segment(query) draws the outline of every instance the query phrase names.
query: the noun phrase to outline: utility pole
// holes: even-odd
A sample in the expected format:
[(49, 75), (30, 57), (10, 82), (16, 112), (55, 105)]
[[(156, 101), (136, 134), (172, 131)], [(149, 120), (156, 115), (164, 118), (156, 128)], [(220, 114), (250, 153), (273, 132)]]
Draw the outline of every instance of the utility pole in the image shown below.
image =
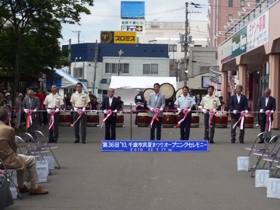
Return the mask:
[[(190, 3), (186, 2), (185, 4), (186, 6), (185, 19), (186, 17), (185, 24), (185, 40), (184, 44), (185, 58), (185, 72), (188, 68), (188, 65), (187, 60), (189, 43), (188, 45), (188, 36), (190, 32), (189, 26), (188, 15), (189, 11), (188, 10), (188, 4)], [(188, 76), (188, 72), (187, 74), (185, 74), (184, 84), (187, 85)]]
[(119, 76), (121, 72), (120, 65), (121, 57), (124, 52), (120, 49), (119, 53), (118, 51), (119, 57), (118, 70), (118, 76)]
[(95, 93), (96, 83), (96, 73), (97, 69), (98, 55), (98, 46), (99, 48), (98, 43), (96, 39), (95, 54), (94, 61), (95, 63), (94, 68), (94, 72), (93, 87), (93, 94), (96, 94), (97, 96), (97, 93)]
[(82, 31), (73, 31), (74, 33), (78, 33), (78, 44), (80, 44), (80, 32)]
[[(71, 56), (70, 52), (68, 56), (68, 61), (70, 62), (69, 65), (68, 72), (71, 76)], [(71, 49), (71, 39), (69, 39), (69, 43), (68, 47), (69, 53)]]

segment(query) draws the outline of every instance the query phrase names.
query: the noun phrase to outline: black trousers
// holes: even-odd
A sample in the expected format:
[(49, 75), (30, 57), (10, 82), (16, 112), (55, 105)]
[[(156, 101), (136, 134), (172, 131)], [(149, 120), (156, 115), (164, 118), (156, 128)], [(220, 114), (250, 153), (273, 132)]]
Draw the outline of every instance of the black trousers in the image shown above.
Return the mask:
[[(75, 133), (75, 137), (76, 141), (79, 141), (80, 139), (80, 131), (79, 133), (80, 129), (79, 129), (80, 127), (80, 123), (81, 125), (81, 138), (82, 142), (85, 142), (86, 140), (86, 115), (87, 114), (83, 113), (80, 118), (76, 123), (74, 126)], [(78, 117), (79, 116), (77, 112), (74, 112), (73, 115), (73, 117), (74, 123)]]
[[(180, 127), (180, 140), (189, 140), (190, 129), (192, 118), (192, 116), (190, 112), (186, 117), (184, 121), (181, 122)], [(180, 113), (181, 119), (183, 118), (183, 113)]]
[[(241, 121), (239, 122), (235, 128), (233, 128), (233, 125), (239, 120), (239, 116), (238, 118), (231, 118), (231, 141), (236, 141), (236, 129), (238, 125), (240, 128)], [(243, 130), (240, 130), (239, 139), (239, 141), (244, 141), (245, 129), (245, 118), (244, 121)]]
[[(213, 116), (212, 121), (211, 127), (208, 130), (209, 124), (209, 115), (208, 111), (205, 115), (204, 113), (204, 124), (205, 128), (204, 135), (204, 140), (208, 140), (213, 141), (214, 137), (215, 130), (216, 116)], [(209, 135), (210, 132), (210, 137)]]
[[(51, 127), (49, 130), (49, 141), (52, 142), (57, 142), (59, 134), (59, 120), (60, 114), (58, 111), (56, 114), (55, 112), (54, 119), (54, 131)], [(50, 118), (50, 115), (48, 115), (48, 118)], [(48, 126), (50, 126), (49, 124)]]
[(108, 118), (105, 122), (105, 140), (115, 140), (116, 138), (116, 123), (117, 117), (115, 113), (109, 117)]
[[(150, 140), (155, 140), (155, 128), (157, 129), (156, 136), (156, 140), (161, 140), (161, 131), (162, 117), (158, 117), (159, 121), (155, 120), (154, 121), (150, 130)], [(152, 117), (150, 117), (150, 122), (152, 119)]]
[[(266, 118), (261, 119), (263, 120), (259, 120), (260, 130), (260, 132), (268, 132), (267, 128), (266, 127)], [(264, 141), (263, 137), (262, 139), (261, 137), (261, 141)], [(269, 141), (269, 138), (267, 138), (266, 141)]]

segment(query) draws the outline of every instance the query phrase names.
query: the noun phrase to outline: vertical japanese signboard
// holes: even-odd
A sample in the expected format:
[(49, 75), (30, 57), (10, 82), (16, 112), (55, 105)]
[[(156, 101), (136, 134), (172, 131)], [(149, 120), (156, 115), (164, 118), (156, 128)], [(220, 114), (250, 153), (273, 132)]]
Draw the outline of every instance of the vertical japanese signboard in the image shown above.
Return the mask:
[(257, 18), (255, 20), (248, 24), (247, 29), (247, 51), (254, 49), (264, 44), (268, 41), (269, 31), (269, 10), (266, 11), (266, 12), (262, 14)]

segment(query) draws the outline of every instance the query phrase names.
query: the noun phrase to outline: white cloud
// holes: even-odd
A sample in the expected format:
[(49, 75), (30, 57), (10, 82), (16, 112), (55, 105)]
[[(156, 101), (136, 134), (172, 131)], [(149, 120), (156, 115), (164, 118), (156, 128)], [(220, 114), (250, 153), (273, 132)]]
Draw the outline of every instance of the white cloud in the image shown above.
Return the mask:
[[(62, 36), (63, 34), (63, 41), (60, 43), (65, 44), (70, 38), (73, 44), (78, 42), (78, 36), (77, 32), (72, 31), (80, 31), (80, 42), (95, 42), (95, 40), (99, 40), (100, 35), (100, 31), (113, 31), (120, 30), (120, 4), (121, 0), (95, 0), (94, 7), (90, 7), (91, 15), (82, 15), (80, 25), (77, 24), (73, 25), (63, 25)], [(145, 17), (146, 21), (152, 21), (153, 19), (157, 19), (160, 21), (185, 21), (185, 0), (145, 0)], [(189, 7), (189, 11), (201, 11), (204, 13), (191, 13), (189, 16), (190, 19), (201, 19), (205, 20), (206, 16), (205, 11), (207, 11), (208, 0), (195, 0), (194, 2), (198, 4), (202, 4), (204, 8), (198, 9), (193, 8), (195, 7)]]

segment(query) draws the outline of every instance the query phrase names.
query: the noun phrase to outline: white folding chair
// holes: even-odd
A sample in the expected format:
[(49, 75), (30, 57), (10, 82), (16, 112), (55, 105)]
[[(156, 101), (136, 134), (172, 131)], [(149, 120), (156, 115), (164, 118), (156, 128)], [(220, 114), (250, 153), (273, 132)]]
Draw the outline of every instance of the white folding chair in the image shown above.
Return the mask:
[(0, 169), (3, 173), (9, 183), (11, 183), (14, 188), (15, 186), (15, 188), (17, 192), (17, 196), (19, 199), (23, 199), (22, 195), (18, 189), (16, 183), (15, 185), (15, 181), (13, 179), (13, 174), (15, 170), (16, 172), (16, 169), (11, 168), (7, 168), (1, 159), (0, 157)]
[(42, 151), (48, 151), (49, 154), (53, 157), (55, 161), (57, 166), (55, 167), (59, 169), (60, 169), (60, 165), (53, 151), (54, 149), (58, 149), (60, 147), (56, 146), (50, 145), (42, 132), (38, 130), (33, 131), (38, 135), (36, 135), (37, 137), (37, 142), (38, 140), (36, 148), (41, 150)]
[[(254, 153), (252, 154), (257, 156), (257, 161), (253, 170), (251, 176), (253, 179), (256, 169), (257, 171), (257, 167), (262, 168), (264, 168), (266, 164), (268, 159), (268, 158), (272, 158), (278, 155), (278, 154), (280, 150), (280, 135), (275, 135), (270, 139), (268, 144), (266, 146), (264, 150), (253, 152)], [(260, 163), (263, 159), (264, 161), (264, 163), (262, 167), (260, 167)], [(267, 160), (264, 160), (265, 157)], [(269, 162), (271, 162), (270, 160)]]

